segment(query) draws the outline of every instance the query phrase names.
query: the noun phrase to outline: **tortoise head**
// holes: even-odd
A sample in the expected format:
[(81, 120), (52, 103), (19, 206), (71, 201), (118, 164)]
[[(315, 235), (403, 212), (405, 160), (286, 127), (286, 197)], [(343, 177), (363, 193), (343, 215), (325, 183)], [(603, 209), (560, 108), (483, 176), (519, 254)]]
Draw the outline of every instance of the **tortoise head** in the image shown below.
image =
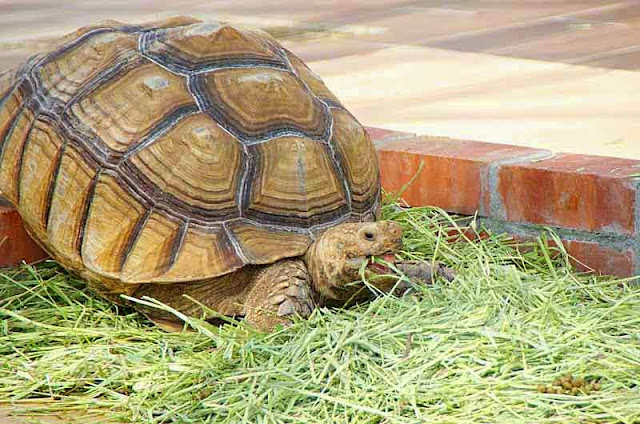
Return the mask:
[[(394, 262), (394, 254), (402, 248), (402, 229), (397, 223), (389, 221), (379, 221), (377, 222), (351, 223), (344, 223), (331, 228), (325, 232), (310, 247), (305, 256), (305, 260), (312, 278), (314, 287), (318, 293), (326, 299), (341, 300), (348, 300), (360, 287), (355, 287), (349, 283), (362, 279), (360, 273), (363, 266), (367, 278), (390, 273), (388, 268), (373, 261), (373, 256), (381, 257), (389, 262)], [(389, 284), (389, 278), (375, 278), (374, 283)]]

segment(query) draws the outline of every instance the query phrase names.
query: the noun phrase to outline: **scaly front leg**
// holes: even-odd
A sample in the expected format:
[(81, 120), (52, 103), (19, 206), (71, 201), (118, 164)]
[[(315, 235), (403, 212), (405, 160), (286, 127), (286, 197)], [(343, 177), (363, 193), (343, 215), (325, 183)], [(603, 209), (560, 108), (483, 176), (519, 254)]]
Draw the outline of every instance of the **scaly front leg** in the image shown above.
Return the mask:
[(395, 263), (396, 268), (403, 272), (410, 280), (416, 283), (431, 284), (439, 276), (443, 277), (450, 282), (455, 278), (456, 274), (455, 270), (437, 262), (433, 266), (431, 263), (424, 261), (403, 261)]
[(280, 260), (256, 273), (244, 303), (244, 314), (246, 320), (260, 330), (265, 331), (271, 331), (279, 324), (286, 325), (290, 323), (290, 318), (296, 314), (302, 317), (308, 317), (316, 305), (307, 269), (303, 261), (295, 259)]

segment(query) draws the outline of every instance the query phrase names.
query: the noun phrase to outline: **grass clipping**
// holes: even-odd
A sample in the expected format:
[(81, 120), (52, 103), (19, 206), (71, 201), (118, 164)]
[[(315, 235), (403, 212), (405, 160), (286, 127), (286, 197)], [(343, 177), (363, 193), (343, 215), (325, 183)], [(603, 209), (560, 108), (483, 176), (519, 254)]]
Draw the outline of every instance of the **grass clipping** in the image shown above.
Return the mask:
[(345, 310), (318, 309), (309, 320), (297, 320), (292, 327), (264, 335), (241, 323), (216, 327), (194, 318), (187, 323), (197, 331), (168, 334), (149, 324), (143, 317), (98, 298), (53, 263), (6, 271), (0, 280), (0, 401), (30, 415), (72, 412), (86, 416), (96, 412), (112, 421), (202, 423), (453, 423), (493, 422), (526, 423), (629, 423), (640, 421), (640, 289), (630, 281), (582, 275), (571, 270), (565, 251), (548, 247), (545, 234), (522, 249), (516, 249), (508, 237), (495, 235), (472, 241), (463, 236), (475, 227), (435, 209), (419, 208), (404, 211), (387, 205), (384, 215), (401, 223), (405, 231), (404, 259), (436, 259), (459, 270), (454, 282), (438, 281), (428, 287), (416, 287), (403, 297), (383, 296), (370, 303)]

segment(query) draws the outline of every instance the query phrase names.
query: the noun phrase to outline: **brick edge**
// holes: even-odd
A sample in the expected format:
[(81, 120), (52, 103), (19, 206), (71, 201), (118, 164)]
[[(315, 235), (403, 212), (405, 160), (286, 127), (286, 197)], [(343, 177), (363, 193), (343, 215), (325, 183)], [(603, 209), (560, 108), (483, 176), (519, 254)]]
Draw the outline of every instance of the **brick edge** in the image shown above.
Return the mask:
[[(629, 178), (624, 175), (640, 173), (640, 161), (609, 157), (556, 153), (543, 149), (519, 148), (514, 146), (448, 138), (417, 136), (409, 137), (404, 133), (395, 134), (387, 132), (383, 140), (375, 140), (375, 134), (371, 134), (377, 148), (383, 174), (383, 188), (392, 191), (409, 180), (397, 163), (386, 167), (385, 159), (402, 161), (403, 165), (421, 160), (427, 164), (425, 168), (451, 173), (447, 196), (435, 197), (428, 192), (410, 191), (408, 204), (412, 206), (436, 206), (448, 211), (461, 214), (477, 211), (480, 222), (493, 231), (509, 233), (516, 238), (532, 239), (546, 229), (552, 230), (563, 242), (568, 253), (598, 273), (627, 277), (640, 276), (640, 178)], [(504, 178), (514, 169), (530, 172), (553, 189), (550, 193), (536, 193), (536, 181), (527, 181), (532, 187), (504, 185)], [(544, 213), (517, 214), (512, 201), (505, 203), (505, 196), (516, 200), (516, 205), (526, 212), (526, 206), (543, 209)], [(476, 196), (466, 196), (469, 204), (461, 204), (456, 191), (475, 191)], [(621, 193), (623, 197), (621, 204), (607, 205), (599, 203)], [(438, 181), (438, 176), (426, 175), (419, 180), (425, 186)], [(571, 194), (574, 202), (563, 203), (570, 188), (575, 189)], [(618, 222), (631, 216), (632, 226), (627, 221)], [(606, 206), (614, 209), (607, 215)], [(543, 205), (535, 201), (544, 198)]]

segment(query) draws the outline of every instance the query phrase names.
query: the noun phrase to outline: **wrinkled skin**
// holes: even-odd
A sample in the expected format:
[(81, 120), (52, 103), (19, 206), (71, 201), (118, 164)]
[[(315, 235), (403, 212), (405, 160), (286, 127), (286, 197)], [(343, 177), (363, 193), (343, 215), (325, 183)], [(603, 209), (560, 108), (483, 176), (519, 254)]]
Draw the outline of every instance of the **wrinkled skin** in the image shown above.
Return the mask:
[[(311, 245), (304, 257), (284, 259), (266, 266), (247, 266), (234, 273), (203, 282), (166, 285), (156, 284), (141, 285), (132, 295), (136, 297), (148, 296), (168, 305), (187, 315), (202, 315), (201, 307), (183, 295), (187, 295), (222, 315), (241, 316), (260, 330), (271, 331), (279, 324), (288, 324), (292, 315), (309, 316), (315, 307), (323, 305), (336, 306), (370, 297), (372, 292), (365, 287), (351, 283), (361, 279), (360, 270), (365, 266), (365, 277), (381, 291), (387, 292), (395, 286), (398, 278), (388, 275), (389, 269), (372, 261), (372, 256), (382, 257), (390, 262), (402, 246), (402, 230), (398, 224), (390, 221), (380, 221), (367, 223), (344, 223), (330, 229)], [(147, 315), (166, 329), (180, 329), (175, 324), (173, 315), (156, 310), (142, 308)]]

